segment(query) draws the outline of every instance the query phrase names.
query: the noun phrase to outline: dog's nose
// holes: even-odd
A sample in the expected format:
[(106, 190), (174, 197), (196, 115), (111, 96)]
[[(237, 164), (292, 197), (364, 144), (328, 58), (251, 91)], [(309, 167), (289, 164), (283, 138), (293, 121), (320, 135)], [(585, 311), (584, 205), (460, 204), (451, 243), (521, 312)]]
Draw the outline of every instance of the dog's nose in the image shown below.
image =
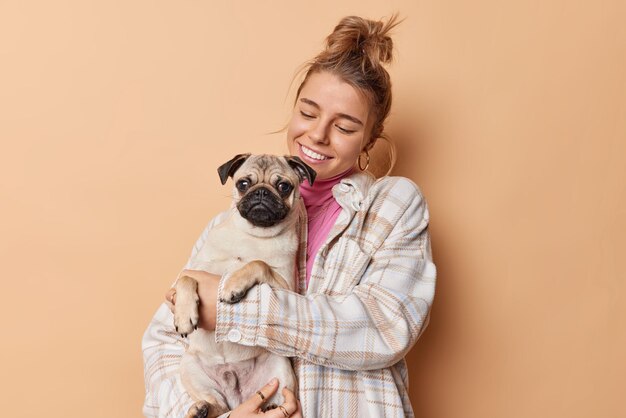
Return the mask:
[(264, 188), (260, 188), (255, 191), (255, 195), (260, 198), (266, 197), (269, 195), (269, 191), (266, 189)]

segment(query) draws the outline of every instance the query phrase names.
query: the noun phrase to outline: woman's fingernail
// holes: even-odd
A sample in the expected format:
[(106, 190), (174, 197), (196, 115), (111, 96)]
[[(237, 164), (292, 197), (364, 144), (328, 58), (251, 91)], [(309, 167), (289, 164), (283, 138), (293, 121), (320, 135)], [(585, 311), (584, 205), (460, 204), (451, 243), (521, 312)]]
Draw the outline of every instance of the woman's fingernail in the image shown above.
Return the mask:
[(276, 384), (277, 382), (277, 377), (276, 379), (275, 377), (271, 379), (268, 383), (268, 385), (272, 385), (272, 386)]

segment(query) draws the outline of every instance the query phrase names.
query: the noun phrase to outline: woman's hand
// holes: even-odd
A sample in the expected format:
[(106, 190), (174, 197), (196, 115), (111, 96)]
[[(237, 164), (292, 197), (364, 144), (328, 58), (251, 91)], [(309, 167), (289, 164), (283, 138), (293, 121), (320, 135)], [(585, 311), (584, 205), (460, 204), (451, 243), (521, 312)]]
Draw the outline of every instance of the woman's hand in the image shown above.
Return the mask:
[(236, 408), (230, 413), (229, 418), (250, 418), (262, 416), (268, 418), (285, 418), (289, 417), (296, 418), (302, 418), (301, 408), (293, 392), (285, 387), (282, 392), (286, 402), (274, 409), (262, 413), (261, 408), (267, 399), (273, 395), (278, 390), (278, 381), (275, 377), (269, 383), (259, 390), (263, 396), (257, 393)]
[[(220, 276), (197, 270), (183, 270), (179, 276), (188, 276), (194, 279), (198, 282), (198, 295), (200, 299), (199, 312), (199, 327), (209, 331), (214, 331), (216, 323), (216, 307), (219, 282), (221, 278)], [(175, 308), (176, 293), (175, 288), (170, 288), (165, 296), (166, 302), (173, 313)]]

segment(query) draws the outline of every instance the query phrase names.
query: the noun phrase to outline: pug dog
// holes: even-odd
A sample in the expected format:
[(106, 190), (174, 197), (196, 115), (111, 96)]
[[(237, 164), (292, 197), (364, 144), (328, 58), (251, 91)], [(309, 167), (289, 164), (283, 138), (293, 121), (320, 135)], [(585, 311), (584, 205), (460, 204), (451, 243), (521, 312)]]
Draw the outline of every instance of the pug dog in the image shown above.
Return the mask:
[[(312, 185), (317, 173), (297, 157), (285, 156), (239, 154), (218, 168), (218, 174), (223, 185), (230, 177), (234, 179), (233, 197), (234, 203), (226, 220), (209, 230), (205, 243), (191, 262), (189, 268), (225, 276), (221, 296), (221, 302), (238, 303), (250, 288), (257, 284), (266, 283), (275, 288), (295, 290), (296, 253), (299, 241), (296, 228), (300, 202), (298, 185), (306, 179)], [(297, 382), (289, 359), (272, 353), (260, 347), (248, 347), (231, 342), (215, 343), (215, 333), (198, 328), (198, 306), (197, 281), (185, 275), (177, 280), (174, 319), (177, 332), (188, 339), (189, 344), (180, 364), (181, 379), (188, 393), (196, 402), (187, 413), (187, 418), (216, 417), (232, 409), (251, 396), (272, 377), (278, 377), (281, 387), (264, 405), (267, 410), (283, 403), (282, 388), (286, 387), (296, 392)]]

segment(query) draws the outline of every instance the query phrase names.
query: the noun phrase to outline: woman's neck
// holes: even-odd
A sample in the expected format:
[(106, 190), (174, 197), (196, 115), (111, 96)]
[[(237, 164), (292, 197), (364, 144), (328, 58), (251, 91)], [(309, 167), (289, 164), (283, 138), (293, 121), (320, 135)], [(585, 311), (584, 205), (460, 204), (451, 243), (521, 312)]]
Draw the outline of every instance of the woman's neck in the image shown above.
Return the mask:
[(304, 181), (300, 186), (300, 193), (304, 201), (307, 211), (327, 204), (329, 199), (333, 198), (332, 193), (332, 188), (344, 178), (351, 174), (355, 168), (351, 166), (351, 168), (337, 175), (327, 179), (315, 180), (313, 185), (310, 185)]

